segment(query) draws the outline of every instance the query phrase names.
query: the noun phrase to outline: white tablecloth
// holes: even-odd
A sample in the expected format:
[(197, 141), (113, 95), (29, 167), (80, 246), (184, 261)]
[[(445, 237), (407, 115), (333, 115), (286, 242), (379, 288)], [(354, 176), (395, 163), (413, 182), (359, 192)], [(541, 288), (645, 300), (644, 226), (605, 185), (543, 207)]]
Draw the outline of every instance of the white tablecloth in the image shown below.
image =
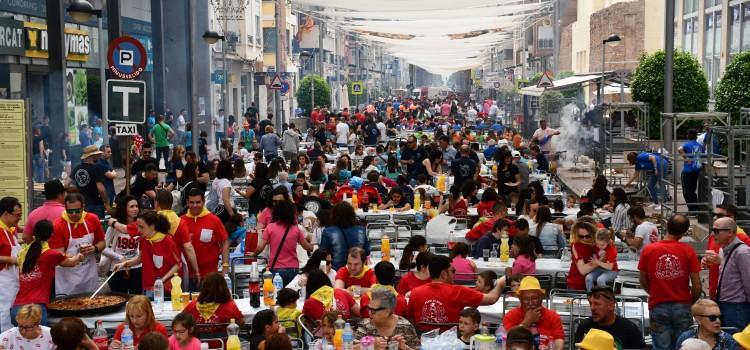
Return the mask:
[(388, 215), (391, 221), (394, 214), (398, 216), (399, 215), (416, 215), (416, 210), (412, 209), (406, 211), (396, 212), (392, 212), (389, 210), (380, 210), (374, 211), (371, 209), (366, 212), (362, 211), (361, 209), (357, 209), (356, 212), (357, 216), (362, 219), (365, 219), (370, 216), (375, 216)]
[[(647, 305), (643, 303), (643, 310), (641, 310), (642, 303), (632, 302), (626, 302), (623, 309), (621, 303), (617, 303), (618, 313), (621, 317), (632, 319), (639, 319), (642, 312), (646, 326), (648, 325), (649, 313)], [(502, 297), (494, 305), (480, 306), (477, 308), (482, 316), (482, 322), (486, 322), (494, 324), (498, 324), (502, 322), (503, 312), (503, 300)], [(559, 303), (560, 300), (557, 300), (553, 308), (564, 320), (569, 320), (571, 304)], [(583, 309), (576, 313), (583, 317), (590, 314), (590, 309), (585, 306), (589, 303), (585, 299), (582, 303)], [(518, 299), (510, 297), (509, 301), (510, 309), (517, 307), (518, 303)]]

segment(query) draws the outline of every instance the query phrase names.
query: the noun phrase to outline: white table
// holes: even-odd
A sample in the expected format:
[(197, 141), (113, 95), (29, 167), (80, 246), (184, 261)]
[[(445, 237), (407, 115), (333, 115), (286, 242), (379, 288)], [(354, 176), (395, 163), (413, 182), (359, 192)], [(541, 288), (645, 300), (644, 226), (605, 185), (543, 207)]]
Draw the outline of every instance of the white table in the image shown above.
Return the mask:
[(410, 215), (414, 216), (417, 212), (413, 209), (409, 209), (411, 210), (396, 212), (398, 211), (391, 212), (390, 209), (380, 210), (374, 211), (371, 209), (365, 212), (361, 209), (357, 209), (356, 212), (357, 216), (362, 219), (366, 219), (370, 216), (376, 216), (389, 215), (391, 223), (393, 220), (393, 215), (397, 216), (401, 215), (405, 216)]
[[(626, 302), (621, 309), (622, 303), (617, 304), (620, 316), (629, 319), (639, 319), (643, 312), (644, 324), (648, 325), (649, 313), (647, 305), (643, 303), (643, 309), (641, 312), (641, 303), (633, 302)], [(482, 316), (482, 322), (486, 322), (496, 324), (502, 323), (503, 311), (503, 300), (502, 297), (494, 305), (480, 306), (477, 308)], [(571, 304), (554, 303), (553, 309), (565, 320), (570, 318), (570, 312)], [(509, 298), (508, 301), (511, 306), (507, 312), (518, 306), (518, 298)], [(585, 315), (580, 315), (580, 318), (590, 314), (590, 309), (587, 308), (580, 311), (587, 311)], [(587, 300), (582, 300), (581, 306), (589, 305)]]

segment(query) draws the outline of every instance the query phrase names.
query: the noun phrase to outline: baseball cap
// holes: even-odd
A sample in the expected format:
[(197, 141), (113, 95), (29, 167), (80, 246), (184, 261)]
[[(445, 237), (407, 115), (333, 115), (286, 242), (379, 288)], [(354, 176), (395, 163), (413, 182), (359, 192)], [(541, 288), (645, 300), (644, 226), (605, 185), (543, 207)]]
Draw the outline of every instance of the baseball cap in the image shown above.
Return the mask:
[(512, 152), (512, 157), (514, 158), (519, 157), (520, 159), (521, 155), (520, 152), (515, 150), (513, 151)]

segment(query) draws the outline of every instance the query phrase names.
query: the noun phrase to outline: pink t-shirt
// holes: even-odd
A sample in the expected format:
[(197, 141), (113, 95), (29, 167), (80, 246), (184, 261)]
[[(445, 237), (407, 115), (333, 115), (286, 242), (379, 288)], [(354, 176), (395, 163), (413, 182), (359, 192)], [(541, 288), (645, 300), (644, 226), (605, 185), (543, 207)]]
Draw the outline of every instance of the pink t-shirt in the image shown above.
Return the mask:
[(515, 275), (521, 275), (536, 274), (536, 268), (535, 261), (531, 260), (528, 256), (524, 255), (520, 255), (516, 257), (512, 266), (512, 273)]
[(290, 227), (286, 238), (281, 242), (287, 227), (275, 221), (267, 226), (262, 235), (262, 239), (269, 243), (270, 248), (269, 261), (270, 265), (280, 248), (281, 249), (276, 263), (272, 268), (299, 268), (299, 263), (296, 251), (297, 242), (301, 242), (305, 239), (304, 235), (297, 225)]
[[(455, 256), (452, 261), (452, 264), (456, 270), (456, 274), (472, 274), (476, 272), (473, 267), (470, 260), (460, 256)], [(458, 280), (473, 280), (474, 278), (470, 276), (456, 276), (455, 279)]]
[(200, 350), (200, 344), (201, 346), (200, 340), (196, 337), (192, 337), (192, 340), (183, 348), (173, 334), (169, 339), (169, 350)]
[(261, 211), (259, 218), (258, 224), (260, 224), (266, 227), (272, 222), (272, 209), (270, 208), (266, 208)]

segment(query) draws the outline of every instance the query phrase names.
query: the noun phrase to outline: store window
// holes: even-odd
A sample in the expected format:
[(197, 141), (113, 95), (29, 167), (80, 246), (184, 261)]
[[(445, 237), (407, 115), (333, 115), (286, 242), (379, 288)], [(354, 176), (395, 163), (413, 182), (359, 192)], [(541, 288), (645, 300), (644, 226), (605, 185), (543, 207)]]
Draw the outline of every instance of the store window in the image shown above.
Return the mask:
[(697, 39), (698, 35), (697, 30), (697, 20), (694, 16), (693, 18), (688, 18), (683, 21), (683, 37), (682, 46), (685, 51), (690, 52), (695, 56), (698, 57)]
[(722, 14), (720, 10), (706, 15), (706, 20), (704, 42), (704, 69), (709, 85), (712, 97), (720, 77), (720, 61), (722, 37), (721, 30)]
[(683, 3), (683, 14), (685, 15), (690, 14), (697, 11), (698, 9), (698, 0), (684, 0)]
[(730, 8), (729, 36), (729, 50), (731, 55), (740, 51), (741, 35), (741, 20), (740, 22), (741, 15), (740, 6), (734, 6)]

